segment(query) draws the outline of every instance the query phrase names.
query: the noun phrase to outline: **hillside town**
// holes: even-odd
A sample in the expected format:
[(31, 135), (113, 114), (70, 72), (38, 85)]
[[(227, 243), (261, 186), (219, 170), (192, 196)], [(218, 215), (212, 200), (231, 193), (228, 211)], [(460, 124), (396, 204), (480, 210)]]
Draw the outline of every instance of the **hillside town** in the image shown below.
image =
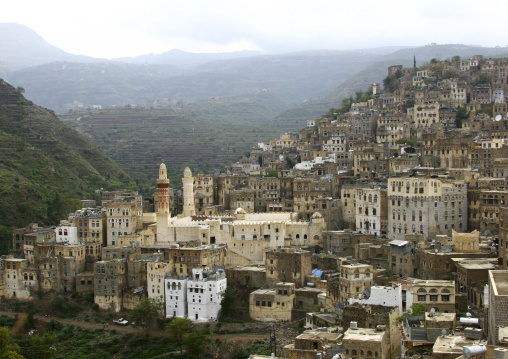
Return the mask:
[(70, 214), (56, 227), (41, 227), (36, 223), (14, 230), (11, 253), (0, 259), (0, 295), (25, 301), (36, 300), (37, 293), (92, 293), (99, 310), (116, 313), (133, 309), (146, 299), (163, 302), (165, 318), (186, 317), (197, 323), (217, 322), (221, 314), (221, 302), (227, 287), (248, 293), (245, 306), (250, 321), (271, 323), (298, 322), (306, 329), (272, 358), (336, 358), (389, 359), (427, 353), (427, 357), (446, 359), (463, 357), (508, 358), (508, 58), (485, 58), (477, 55), (465, 60), (456, 56), (448, 60), (434, 59), (420, 67), (389, 66), (383, 84), (375, 83), (366, 92), (359, 91), (320, 118), (310, 120), (296, 133), (286, 133), (268, 143), (261, 143), (248, 154), (215, 174), (194, 174), (186, 167), (181, 186), (169, 182), (165, 163), (160, 164), (154, 198), (143, 199), (137, 192), (97, 190), (103, 201), (82, 200), (82, 209)]

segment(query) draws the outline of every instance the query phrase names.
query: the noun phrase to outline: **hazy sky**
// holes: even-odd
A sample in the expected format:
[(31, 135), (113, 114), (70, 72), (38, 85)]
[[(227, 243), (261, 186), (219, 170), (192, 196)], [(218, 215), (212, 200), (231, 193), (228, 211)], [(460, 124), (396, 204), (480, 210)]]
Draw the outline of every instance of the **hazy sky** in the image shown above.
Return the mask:
[(225, 52), (246, 49), (276, 53), (315, 49), (355, 49), (390, 45), (419, 46), (434, 42), (440, 44), (460, 43), (488, 46), (508, 46), (504, 16), (508, 9), (508, 2), (504, 0), (439, 0), (421, 1), (405, 0), (348, 0), (313, 0), (268, 0), (245, 1), (239, 0), (188, 0), (184, 1), (162, 0), (90, 0), (81, 2), (65, 0), (7, 0), (1, 3), (0, 21), (22, 24), (32, 28), (48, 42), (70, 53), (109, 58), (164, 52), (176, 48), (191, 52)]

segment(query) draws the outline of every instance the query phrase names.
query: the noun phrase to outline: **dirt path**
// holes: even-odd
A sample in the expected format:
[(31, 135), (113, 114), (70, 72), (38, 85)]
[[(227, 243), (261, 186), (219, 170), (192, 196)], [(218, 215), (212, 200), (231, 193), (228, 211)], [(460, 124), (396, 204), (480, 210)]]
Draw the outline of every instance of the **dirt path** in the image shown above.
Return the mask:
[[(120, 333), (129, 333), (135, 335), (145, 335), (146, 333), (143, 329), (137, 328), (130, 325), (123, 326), (114, 324), (112, 321), (106, 325), (98, 323), (85, 322), (81, 320), (63, 318), (41, 315), (34, 315), (35, 319), (40, 323), (48, 323), (53, 319), (65, 325), (73, 325), (85, 328), (91, 330), (99, 329), (114, 330)], [(269, 338), (269, 334), (265, 333), (259, 334), (248, 333), (228, 334), (219, 334), (213, 333), (210, 338), (242, 343), (249, 343), (256, 340), (266, 340)], [(18, 334), (26, 333), (23, 328), (23, 325), (26, 320), (26, 314), (4, 311), (0, 311), (0, 315), (5, 315), (11, 317), (19, 317), (12, 330), (12, 331)], [(148, 334), (151, 336), (165, 336), (166, 334), (164, 330), (156, 329), (151, 329)]]
[[(101, 329), (111, 330), (115, 330), (122, 333), (130, 333), (140, 335), (146, 334), (141, 328), (136, 328), (131, 325), (121, 326), (123, 325), (117, 325), (112, 322), (105, 325), (100, 323), (85, 322), (81, 320), (62, 318), (35, 314), (34, 318), (40, 322), (48, 323), (53, 319), (63, 324), (79, 326), (90, 330)], [(4, 315), (12, 317), (18, 316), (18, 320), (16, 322), (13, 328), (13, 333), (15, 326), (18, 331), (20, 327), (23, 333), (23, 325), (26, 320), (26, 315), (23, 313), (19, 313), (4, 311), (0, 311), (0, 315)], [(161, 330), (154, 330), (156, 329), (150, 331), (149, 335), (156, 335), (160, 336), (166, 334)], [(21, 320), (24, 320), (19, 324)]]

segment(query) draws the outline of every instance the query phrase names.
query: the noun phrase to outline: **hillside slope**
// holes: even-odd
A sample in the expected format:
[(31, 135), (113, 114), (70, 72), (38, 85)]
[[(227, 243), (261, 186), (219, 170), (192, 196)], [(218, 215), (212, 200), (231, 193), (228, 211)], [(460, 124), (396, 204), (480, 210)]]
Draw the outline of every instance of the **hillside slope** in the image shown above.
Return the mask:
[(0, 210), (0, 224), (8, 227), (21, 226), (33, 221), (45, 224), (55, 218), (48, 217), (49, 212), (48, 203), (59, 203), (60, 199), (87, 197), (91, 196), (94, 189), (111, 186), (121, 188), (129, 185), (130, 179), (118, 166), (94, 145), (80, 134), (64, 125), (53, 112), (35, 105), (23, 97), (21, 93), (0, 78)]
[(326, 95), (316, 100), (309, 101), (304, 104), (295, 107), (279, 115), (275, 120), (276, 123), (284, 124), (284, 129), (291, 131), (296, 130), (305, 120), (319, 117), (328, 111), (331, 107), (338, 107), (343, 98), (355, 95), (355, 91), (366, 91), (374, 82), (381, 83), (383, 79), (387, 76), (387, 67), (394, 65), (402, 65), (405, 67), (412, 67), (414, 59), (416, 56), (417, 66), (429, 61), (433, 58), (444, 59), (457, 55), (467, 59), (473, 55), (483, 55), (486, 57), (504, 57), (508, 56), (508, 48), (491, 48), (453, 44), (451, 45), (443, 45), (427, 46), (416, 48), (401, 49), (390, 54), (385, 55), (348, 78)]

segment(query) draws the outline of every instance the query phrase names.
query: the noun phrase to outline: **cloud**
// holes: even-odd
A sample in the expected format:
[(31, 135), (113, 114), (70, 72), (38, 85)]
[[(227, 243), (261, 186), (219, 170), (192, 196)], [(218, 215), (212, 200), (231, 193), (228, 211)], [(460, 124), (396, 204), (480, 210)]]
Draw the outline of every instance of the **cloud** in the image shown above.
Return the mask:
[(29, 26), (49, 42), (69, 52), (101, 57), (115, 57), (164, 52), (176, 48), (196, 52), (231, 51), (244, 49), (261, 49), (268, 52), (285, 52), (309, 49), (342, 49), (375, 47), (387, 45), (423, 45), (431, 42), (444, 43), (472, 43), (492, 46), (505, 45), (504, 24), (496, 19), (495, 13), (503, 14), (508, 8), (508, 3), (491, 0), (485, 0), (480, 4), (471, 0), (455, 1), (429, 0), (425, 2), (394, 0), (389, 2), (366, 0), (360, 2), (346, 1), (259, 0), (255, 2), (224, 0), (189, 0), (185, 2), (170, 0), (107, 0), (91, 0), (81, 3), (78, 8), (63, 0), (12, 0), (3, 5), (0, 22), (15, 22)]

